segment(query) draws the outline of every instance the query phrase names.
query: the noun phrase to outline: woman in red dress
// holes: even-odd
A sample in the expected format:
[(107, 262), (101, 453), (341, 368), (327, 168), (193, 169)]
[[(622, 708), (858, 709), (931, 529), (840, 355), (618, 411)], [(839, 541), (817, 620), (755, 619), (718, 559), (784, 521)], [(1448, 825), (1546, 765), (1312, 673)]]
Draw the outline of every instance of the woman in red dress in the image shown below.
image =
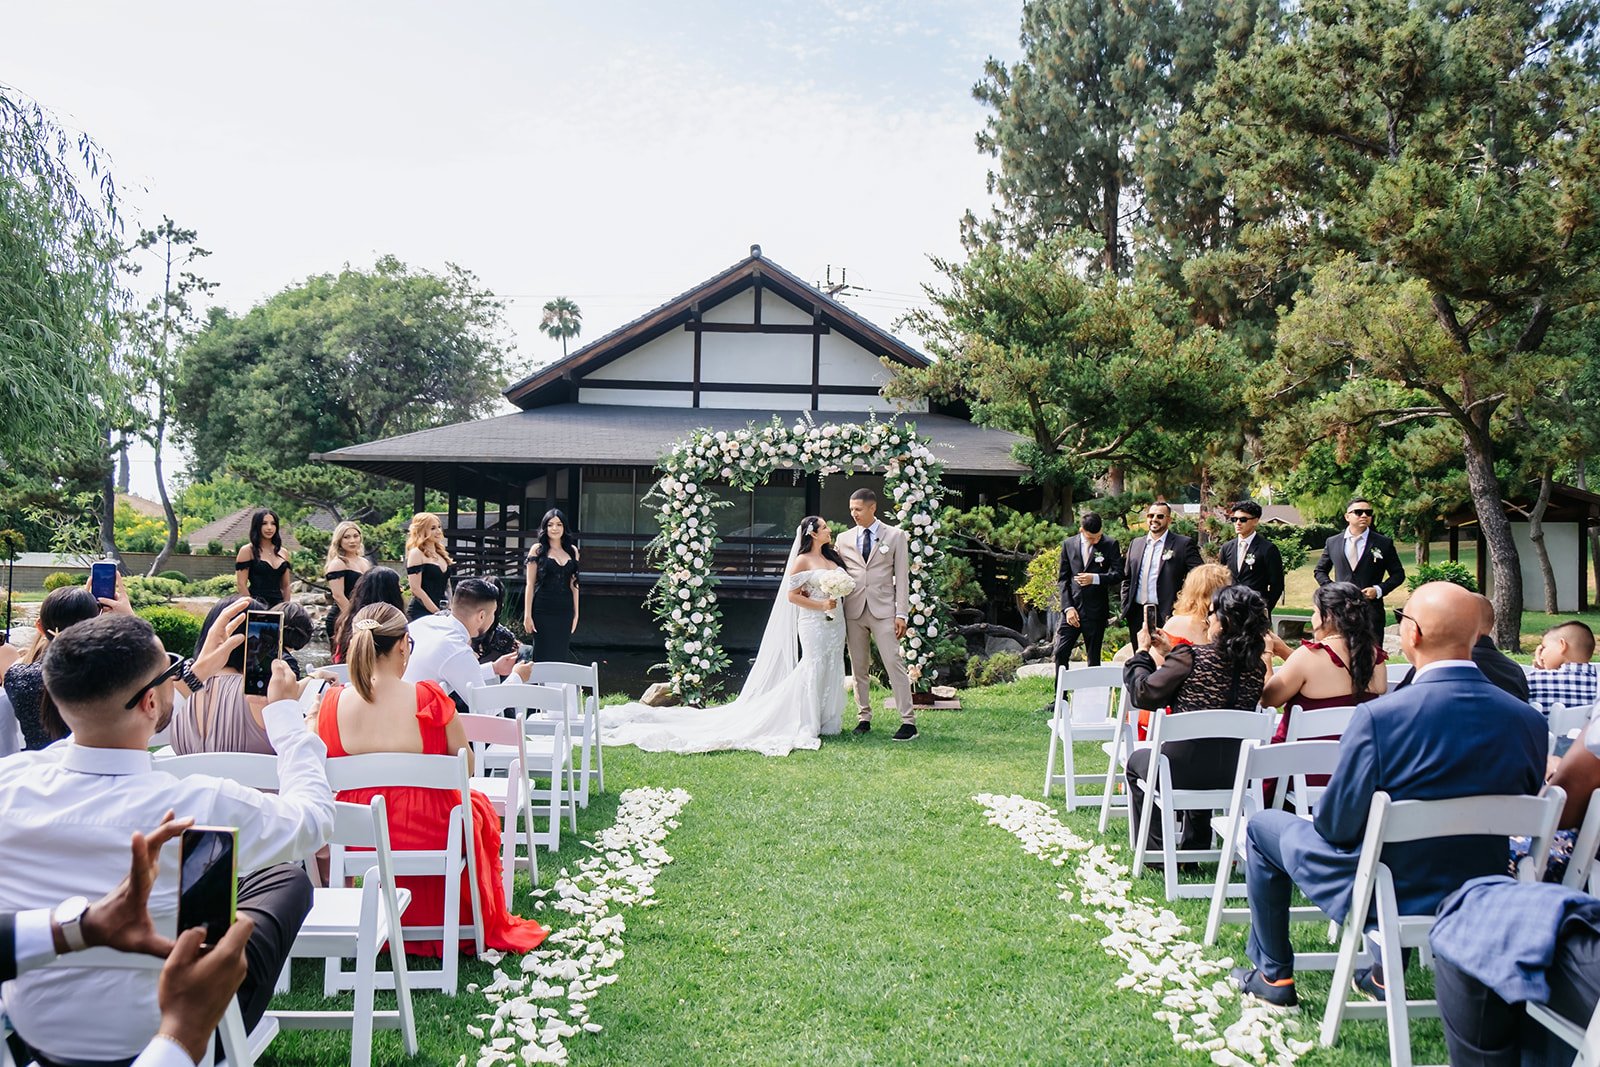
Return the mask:
[[(452, 700), (435, 682), (410, 683), (403, 680), (411, 645), (404, 613), (382, 602), (361, 609), (351, 621), (349, 656), (351, 685), (331, 688), (325, 695), (316, 717), (316, 731), (326, 744), (330, 758), (378, 752), (446, 755), (468, 746)], [(523, 953), (539, 945), (549, 932), (538, 923), (509, 914), (502, 886), (500, 821), (487, 797), (475, 791), (472, 795), (477, 881), (487, 948)], [(387, 787), (341, 791), (336, 799), (365, 805), (380, 792), (386, 799), (391, 844), (397, 849), (438, 849), (446, 842), (449, 816), (460, 800), (452, 791), (411, 787)], [(435, 877), (399, 877), (396, 883), (410, 890), (413, 898), (402, 919), (405, 926), (440, 926), (445, 896), (443, 879)], [(442, 942), (406, 941), (407, 954), (436, 957), (442, 955)], [(466, 932), (471, 933), (471, 903), (467, 885), (461, 887), (461, 921)], [(475, 948), (473, 940), (462, 940), (460, 950), (471, 954)]]

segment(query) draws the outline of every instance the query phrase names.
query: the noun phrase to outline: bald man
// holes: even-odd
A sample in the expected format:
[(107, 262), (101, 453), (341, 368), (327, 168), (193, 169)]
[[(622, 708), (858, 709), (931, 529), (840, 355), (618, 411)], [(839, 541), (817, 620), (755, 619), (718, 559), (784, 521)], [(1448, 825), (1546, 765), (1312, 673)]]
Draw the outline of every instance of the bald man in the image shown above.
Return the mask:
[[(1492, 603), (1487, 597), (1474, 593), (1479, 613), (1479, 635), (1473, 646), (1471, 658), (1492, 684), (1523, 701), (1531, 699), (1529, 679), (1522, 666), (1499, 650), (1494, 643), (1495, 611)], [(1407, 686), (1413, 681), (1417, 670), (1413, 666), (1396, 688)]]
[[(1381, 790), (1397, 800), (1536, 793), (1542, 784), (1547, 740), (1544, 719), (1528, 705), (1491, 684), (1471, 658), (1481, 619), (1477, 595), (1450, 583), (1421, 585), (1405, 606), (1399, 632), (1402, 652), (1415, 669), (1414, 683), (1358, 706), (1342, 739), (1340, 759), (1312, 823), (1283, 811), (1264, 811), (1248, 821), (1247, 887), (1252, 919), (1247, 953), (1254, 966), (1237, 970), (1232, 977), (1246, 995), (1271, 1008), (1297, 1005), (1289, 931), (1290, 896), (1295, 885), (1334, 921), (1345, 920), (1372, 797)], [(1386, 851), (1401, 914), (1432, 913), (1445, 897), (1473, 877), (1505, 873), (1508, 839), (1486, 835), (1390, 846)], [(1384, 995), (1381, 968), (1356, 974), (1356, 989), (1375, 997)]]

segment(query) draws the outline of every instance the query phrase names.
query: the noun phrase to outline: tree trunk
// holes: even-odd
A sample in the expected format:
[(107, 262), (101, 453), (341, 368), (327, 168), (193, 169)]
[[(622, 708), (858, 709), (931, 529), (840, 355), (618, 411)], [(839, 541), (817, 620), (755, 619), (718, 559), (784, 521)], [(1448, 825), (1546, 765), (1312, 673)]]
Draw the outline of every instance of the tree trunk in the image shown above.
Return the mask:
[(1554, 615), (1559, 612), (1556, 581), (1546, 544), (1542, 521), (1547, 510), (1553, 488), (1553, 478), (1549, 470), (1541, 473), (1539, 490), (1534, 506), (1529, 514), (1529, 539), (1534, 548), (1541, 572), (1546, 612)]
[(118, 461), (117, 488), (118, 493), (126, 494), (130, 493), (131, 475), (129, 449), (127, 437), (123, 434)]
[(1519, 555), (1504, 508), (1499, 484), (1494, 472), (1494, 456), (1485, 431), (1483, 442), (1475, 441), (1473, 433), (1463, 433), (1463, 446), (1471, 497), (1490, 556), (1496, 624), (1495, 643), (1506, 651), (1518, 651), (1520, 646), (1520, 628), (1523, 600)]
[[(167, 529), (167, 537), (164, 545), (152, 563), (148, 575), (153, 577), (161, 572), (176, 548), (179, 532), (179, 522), (164, 480), (162, 456), (163, 452), (165, 419), (164, 414), (156, 423), (153, 442), (154, 450), (154, 468), (157, 491), (163, 508)], [(164, 384), (158, 387), (157, 410), (164, 412), (165, 389)]]
[(1105, 244), (1103, 255), (1103, 263), (1109, 276), (1117, 277), (1120, 269), (1119, 252), (1119, 235), (1118, 222), (1120, 211), (1120, 182), (1114, 171), (1107, 176), (1105, 183), (1102, 224), (1102, 233)]
[(1126, 480), (1124, 470), (1118, 465), (1114, 465), (1107, 468), (1106, 479), (1109, 495), (1120, 496), (1126, 492)]
[(100, 540), (103, 556), (121, 563), (121, 557), (115, 541), (116, 465), (110, 430), (104, 431), (103, 442), (105, 447), (103, 475), (101, 489)]
[[(1600, 590), (1600, 526), (1591, 526), (1588, 531), (1590, 562), (1594, 572), (1596, 587)], [(1584, 456), (1579, 455), (1576, 462), (1576, 480), (1578, 488), (1588, 492), (1586, 472), (1586, 460)]]

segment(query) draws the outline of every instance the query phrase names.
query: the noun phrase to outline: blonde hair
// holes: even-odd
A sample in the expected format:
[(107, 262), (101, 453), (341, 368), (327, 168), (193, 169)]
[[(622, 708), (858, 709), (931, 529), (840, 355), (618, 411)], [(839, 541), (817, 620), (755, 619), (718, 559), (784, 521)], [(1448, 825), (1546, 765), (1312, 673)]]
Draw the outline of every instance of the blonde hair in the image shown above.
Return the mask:
[(430, 522), (438, 524), (437, 516), (430, 512), (422, 512), (414, 515), (409, 528), (405, 547), (407, 552), (414, 548), (419, 549), (426, 555), (445, 560), (447, 564), (453, 564), (454, 560), (447, 552), (442, 529), (437, 529), (430, 533), (426, 532)]
[(1221, 589), (1233, 584), (1232, 572), (1223, 564), (1209, 563), (1191, 570), (1187, 576), (1174, 604), (1173, 614), (1203, 619), (1209, 612), (1214, 595)]
[(345, 535), (351, 530), (355, 530), (359, 536), (361, 529), (359, 524), (353, 521), (347, 520), (337, 524), (332, 533), (329, 547), (325, 563), (325, 570), (330, 570), (343, 561), (343, 553), (341, 547)]
[(398, 642), (407, 636), (407, 620), (405, 615), (390, 604), (377, 602), (358, 611), (351, 624), (347, 655), (351, 685), (364, 700), (371, 702), (375, 699), (378, 659), (391, 651)]

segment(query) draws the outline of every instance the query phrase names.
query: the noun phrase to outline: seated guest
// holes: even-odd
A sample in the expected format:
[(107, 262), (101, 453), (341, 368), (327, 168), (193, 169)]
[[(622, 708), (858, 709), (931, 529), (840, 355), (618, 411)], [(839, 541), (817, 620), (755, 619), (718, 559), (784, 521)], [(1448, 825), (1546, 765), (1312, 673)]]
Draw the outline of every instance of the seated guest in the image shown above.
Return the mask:
[[(1493, 604), (1487, 597), (1473, 593), (1479, 614), (1478, 636), (1472, 648), (1472, 659), (1492, 684), (1521, 700), (1529, 700), (1529, 682), (1522, 666), (1500, 651), (1494, 643), (1495, 615)], [(1417, 672), (1413, 666), (1395, 688), (1409, 686)], [(1395, 609), (1397, 618), (1403, 614), (1403, 609)]]
[[(262, 703), (248, 699), (244, 690), (244, 645), (239, 644), (198, 694), (176, 694), (169, 731), (170, 744), (176, 754), (232, 752), (275, 754), (267, 733)], [(248, 611), (267, 611), (266, 605), (257, 600), (231, 596), (220, 599), (203, 621), (195, 647), (196, 658), (200, 656), (220, 618), (236, 618), (239, 603)]]
[[(1479, 632), (1479, 610), (1471, 592), (1446, 582), (1421, 585), (1406, 605), (1399, 633), (1403, 654), (1417, 668), (1414, 684), (1359, 705), (1342, 739), (1340, 759), (1312, 822), (1288, 812), (1269, 810), (1253, 815), (1248, 822), (1247, 890), (1252, 917), (1246, 955), (1255, 966), (1237, 969), (1232, 977), (1247, 995), (1270, 1007), (1287, 1008), (1297, 1004), (1289, 929), (1291, 894), (1296, 885), (1329, 917), (1342, 923), (1346, 915), (1372, 797), (1381, 790), (1397, 800), (1536, 793), (1542, 783), (1546, 738), (1543, 719), (1527, 705), (1492, 685), (1469, 657)], [(1507, 838), (1485, 835), (1389, 846), (1384, 857), (1392, 871), (1401, 914), (1432, 913), (1442, 899), (1471, 878), (1503, 872), (1506, 860)], [(1356, 988), (1375, 997), (1383, 994), (1383, 972), (1377, 967), (1356, 974)]]
[[(487, 631), (471, 640), (472, 648), (480, 664), (488, 664), (509, 653), (518, 654), (522, 647), (512, 630), (496, 621)], [(484, 578), (485, 583), (495, 590), (497, 595), (496, 618), (498, 619), (504, 596), (504, 587), (494, 578)]]
[[(247, 1027), (259, 1022), (310, 904), (311, 883), (297, 862), (324, 845), (333, 825), (334, 806), (324, 770), (325, 748), (305, 727), (291, 670), (276, 663), (263, 714), (278, 757), (279, 794), (262, 793), (226, 779), (195, 776), (180, 779), (153, 767), (148, 747), (153, 734), (170, 720), (175, 684), (197, 693), (242, 643), (244, 601), (237, 601), (217, 621), (201, 656), (194, 662), (166, 654), (147, 621), (115, 613), (78, 624), (56, 638), (44, 658), (45, 687), (74, 735), (69, 743), (0, 760), (0, 849), (7, 875), (0, 879), (0, 911), (55, 906), (66, 890), (97, 896), (115, 886), (126, 871), (129, 836), (176, 812), (201, 824), (238, 827), (238, 911), (252, 920), (246, 976), (237, 997)], [(6, 1014), (41, 1066), (128, 1062), (148, 1044), (160, 1024), (155, 973), (135, 970), (50, 968), (23, 975), (5, 987)], [(149, 909), (157, 929), (170, 929), (176, 916), (177, 855), (169, 849)]]
[[(1168, 705), (1172, 714), (1205, 709), (1255, 709), (1269, 670), (1265, 654), (1267, 617), (1260, 595), (1245, 586), (1226, 585), (1215, 593), (1209, 611), (1210, 623), (1205, 644), (1169, 644), (1161, 631), (1141, 630), (1137, 637), (1139, 650), (1124, 667), (1124, 684), (1134, 705), (1156, 709)], [(1171, 763), (1173, 784), (1179, 788), (1202, 789), (1228, 788), (1234, 781), (1239, 742), (1225, 739), (1199, 739), (1163, 744), (1163, 753)], [(1151, 749), (1141, 747), (1127, 760), (1126, 777), (1134, 833), (1138, 834), (1145, 784), (1150, 775)], [(1178, 816), (1183, 831), (1179, 849), (1203, 849), (1211, 845), (1211, 818), (1209, 812), (1184, 812)], [(1150, 849), (1161, 849), (1161, 827), (1154, 822), (1145, 830)]]
[(1574, 1063), (1574, 1049), (1526, 1015), (1526, 1004), (1540, 1003), (1583, 1029), (1600, 999), (1600, 899), (1555, 885), (1527, 885), (1502, 877), (1474, 879), (1443, 903), (1429, 937), (1433, 953), (1436, 992), (1451, 1064), (1457, 1067), (1517, 1067), (1521, 1065), (1569, 1065)]
[(287, 601), (279, 606), (278, 610), (283, 617), (282, 628), (282, 638), (283, 658), (298, 678), (304, 677), (304, 671), (294, 654), (302, 650), (310, 643), (314, 629), (314, 623), (308, 611), (300, 605), (292, 601)]
[(133, 1067), (193, 1067), (204, 1059), (223, 1014), (247, 972), (245, 950), (254, 927), (251, 918), (241, 917), (216, 946), (201, 954), (204, 929), (195, 927), (174, 941), (157, 934), (148, 911), (148, 897), (158, 870), (161, 847), (192, 824), (192, 819), (169, 819), (148, 836), (135, 832), (132, 839), (133, 862), (130, 872), (117, 887), (91, 905), (81, 897), (68, 898), (56, 907), (0, 914), (0, 983), (52, 962), (67, 953), (102, 946), (126, 953), (143, 953), (166, 959), (159, 982), (160, 1030), (133, 1063)]
[(386, 603), (403, 611), (405, 607), (401, 580), (398, 573), (388, 567), (374, 567), (358, 579), (351, 595), (349, 609), (342, 613), (332, 637), (332, 660), (336, 663), (344, 663), (349, 637), (349, 620), (363, 608), (378, 603)]
[(41, 699), (44, 693), (42, 660), (53, 639), (69, 626), (100, 616), (103, 607), (84, 585), (55, 589), (43, 599), (32, 644), (13, 666), (6, 670), (3, 677), (3, 687), (12, 704), (26, 750), (40, 750), (67, 735), (67, 728), (49, 704)]
[(1188, 573), (1174, 603), (1173, 613), (1161, 628), (1171, 645), (1209, 643), (1210, 622), (1209, 617), (1213, 599), (1217, 591), (1233, 583), (1233, 576), (1226, 567), (1219, 564), (1202, 564)]
[(1594, 663), (1595, 638), (1592, 629), (1581, 621), (1573, 620), (1553, 626), (1545, 632), (1534, 655), (1534, 671), (1527, 677), (1528, 699), (1546, 710), (1557, 703), (1569, 708), (1595, 704), (1600, 695), (1600, 666)]
[[(469, 746), (450, 696), (433, 680), (410, 682), (407, 667), (414, 655), (404, 614), (386, 604), (363, 608), (352, 620), (353, 635), (350, 647), (350, 686), (335, 686), (325, 694), (317, 714), (316, 729), (332, 757), (377, 752), (392, 752), (449, 755)], [(526, 952), (538, 945), (548, 933), (539, 923), (510, 915), (503, 889), (499, 819), (486, 795), (472, 794), (478, 891), (483, 909), (485, 944), (492, 949)], [(392, 787), (341, 791), (337, 799), (367, 805), (375, 795), (383, 794), (389, 809), (392, 844), (398, 849), (437, 849), (443, 847), (458, 798), (447, 790)], [(400, 878), (397, 884), (410, 890), (413, 898), (403, 918), (404, 925), (439, 926), (446, 896), (442, 878)], [(443, 942), (406, 942), (406, 952), (430, 956), (443, 955)], [(464, 885), (461, 894), (462, 919), (471, 928), (470, 898)], [(462, 941), (461, 951), (475, 951), (475, 941)], [(450, 609), (459, 610), (460, 590)]]
[[(1548, 780), (1551, 785), (1562, 787), (1566, 794), (1565, 806), (1550, 848), (1544, 875), (1544, 881), (1560, 882), (1564, 877), (1576, 843), (1577, 830), (1581, 826), (1596, 790), (1600, 788), (1600, 725), (1600, 719), (1594, 719), (1585, 732), (1582, 744), (1572, 745), (1559, 760), (1552, 757)], [(1511, 871), (1515, 871), (1516, 865), (1528, 852), (1531, 843), (1528, 837), (1512, 837), (1511, 842)]]
[[(497, 588), (482, 579), (468, 578), (458, 583), (446, 611), (413, 619), (408, 630), (415, 644), (404, 676), (407, 682), (435, 681), (459, 701), (464, 701), (468, 689), (485, 681), (488, 668), (480, 665), (472, 647), (473, 639), (486, 633), (495, 622), (498, 603)], [(510, 651), (492, 663), (492, 674), (505, 678), (517, 665), (517, 654)]]
[(1312, 638), (1303, 642), (1275, 672), (1263, 690), (1262, 705), (1284, 708), (1273, 742), (1284, 742), (1293, 708), (1312, 709), (1350, 706), (1375, 698), (1387, 689), (1386, 675), (1377, 669), (1387, 657), (1381, 646), (1381, 636), (1373, 631), (1373, 620), (1362, 591), (1352, 583), (1336, 582), (1318, 587), (1313, 593)]

